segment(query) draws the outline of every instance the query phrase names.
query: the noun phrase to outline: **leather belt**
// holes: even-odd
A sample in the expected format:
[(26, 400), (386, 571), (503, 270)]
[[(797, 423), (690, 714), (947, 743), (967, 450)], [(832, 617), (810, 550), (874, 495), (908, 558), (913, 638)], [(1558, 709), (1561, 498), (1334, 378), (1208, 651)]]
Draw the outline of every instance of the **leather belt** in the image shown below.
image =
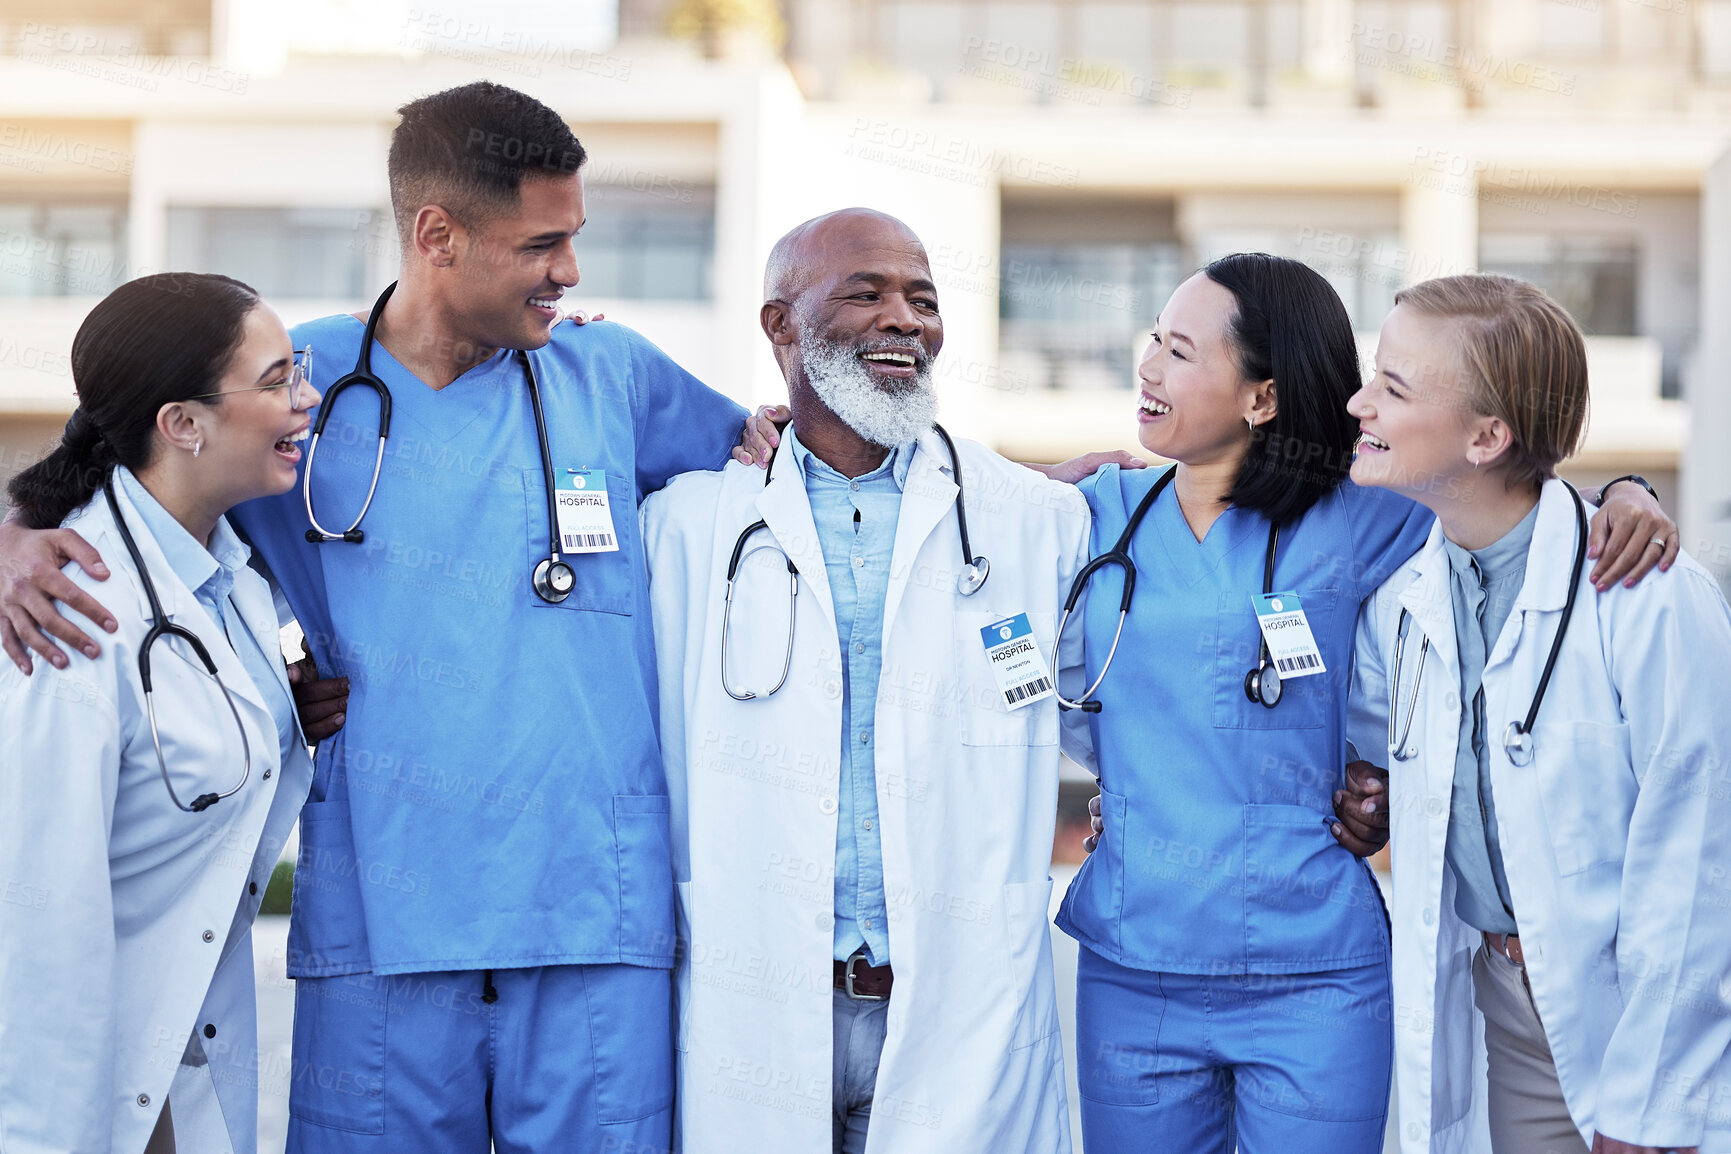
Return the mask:
[(1524, 967), (1524, 956), (1518, 934), (1499, 934), (1483, 931), (1484, 942), (1489, 949), (1500, 954), (1517, 966)]
[(893, 982), (893, 973), (890, 965), (872, 966), (865, 964), (866, 955), (860, 950), (845, 961), (834, 961), (834, 988), (845, 991), (851, 999), (867, 1001), (883, 1001), (889, 998)]

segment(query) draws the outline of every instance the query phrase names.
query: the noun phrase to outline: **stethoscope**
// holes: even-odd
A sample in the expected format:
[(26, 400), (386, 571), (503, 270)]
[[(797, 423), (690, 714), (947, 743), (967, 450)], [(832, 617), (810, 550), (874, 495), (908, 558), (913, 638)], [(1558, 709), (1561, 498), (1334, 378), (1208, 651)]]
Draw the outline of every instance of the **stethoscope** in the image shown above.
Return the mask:
[[(1549, 652), (1538, 686), (1523, 721), (1511, 721), (1504, 732), (1504, 752), (1513, 764), (1524, 767), (1532, 762), (1535, 752), (1533, 730), (1573, 614), (1586, 555), (1587, 523), (1583, 502), (1573, 486), (1568, 486), (1576, 511), (1576, 539), (1570, 584), (1558, 629)], [(1403, 606), (1398, 622), (1387, 736), (1391, 757), (1404, 762), (1416, 756), (1418, 749), (1407, 745), (1415, 713), (1430, 642), (1427, 635), (1423, 638), (1419, 655), (1419, 665), (1397, 742), (1396, 732), (1402, 665), (1409, 613)]]
[[(785, 684), (791, 668), (799, 579), (796, 565), (779, 546), (759, 546), (748, 551), (747, 545), (753, 535), (767, 528), (767, 522), (760, 519), (747, 526), (736, 539), (726, 572), (721, 648), (721, 678), (724, 690), (735, 700), (743, 702), (773, 696)], [(736, 577), (742, 560), (752, 552), (770, 547), (782, 552), (789, 577), (789, 621), (783, 667), (779, 680), (766, 691), (734, 690), (728, 675), (728, 661), (730, 626)], [(987, 558), (973, 554), (966, 524), (962, 473), (956, 448), (950, 436), (942, 426), (934, 422), (932, 428), (945, 443), (951, 463), (951, 473), (957, 489), (956, 509), (963, 568), (957, 580), (957, 592), (964, 596), (971, 596), (984, 586), (991, 567)], [(772, 462), (765, 467), (765, 487), (770, 479)]]
[[(194, 633), (166, 618), (139, 549), (128, 527), (115, 495), (111, 475), (103, 481), (104, 494), (139, 577), (149, 605), (150, 627), (143, 640), (138, 659), (139, 673), (154, 747), (162, 780), (175, 806), (184, 812), (201, 812), (215, 803), (238, 792), (250, 778), (250, 743), (233, 697), (223, 682), (207, 649)], [(152, 645), (169, 635), (186, 641), (223, 694), (241, 738), (243, 753), (243, 773), (239, 782), (225, 792), (200, 794), (189, 805), (182, 803), (170, 780), (160, 739), (153, 692), (150, 657)]]
[[(1058, 649), (1068, 620), (1093, 573), (1108, 566), (1117, 566), (1124, 575), (1118, 622), (1112, 642), (1099, 674), (1079, 697), (1073, 700), (1056, 693), (1060, 709), (1097, 713), (1102, 710), (1102, 703), (1092, 698), (1107, 675), (1119, 644), (1135, 588), (1136, 565), (1128, 550), (1131, 540), (1154, 501), (1177, 473), (1175, 465), (1161, 476), (1137, 505), (1113, 547), (1090, 560), (1076, 575), (1067, 597), (1052, 651), (1052, 667), (1057, 669)], [(1258, 665), (1246, 673), (1243, 689), (1250, 700), (1271, 709), (1281, 700), (1283, 686), (1277, 668), (1271, 660), (1265, 637), (1259, 648)], [(1279, 531), (1277, 526), (1271, 523), (1266, 546), (1262, 590), (1264, 596), (1271, 594)]]
[[(382, 292), (369, 314), (354, 368), (326, 389), (311, 435), (303, 481), (303, 496), (310, 527), (305, 534), (308, 543), (319, 544), (334, 541), (361, 543), (366, 538), (360, 526), (375, 496), (391, 420), (392, 398), (388, 387), (371, 369), (370, 354), (379, 320), (396, 286), (395, 281)], [(321, 526), (312, 508), (311, 483), (317, 448), (339, 394), (357, 384), (374, 390), (379, 404), (379, 434), (374, 468), (363, 506), (350, 526), (338, 533)], [(515, 355), (525, 374), (529, 386), (536, 427), (548, 512), (549, 554), (533, 569), (532, 582), (535, 593), (547, 603), (561, 603), (575, 588), (575, 572), (562, 556), (556, 516), (556, 494), (545, 418), (532, 361), (524, 350), (518, 349)]]

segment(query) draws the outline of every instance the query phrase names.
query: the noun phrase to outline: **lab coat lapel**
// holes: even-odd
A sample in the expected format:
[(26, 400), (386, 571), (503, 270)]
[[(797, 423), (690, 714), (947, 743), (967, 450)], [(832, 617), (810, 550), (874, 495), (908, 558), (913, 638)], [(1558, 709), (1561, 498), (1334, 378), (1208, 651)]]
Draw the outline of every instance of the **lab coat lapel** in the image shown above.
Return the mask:
[(1522, 586), (1510, 613), (1487, 660), (1487, 670), (1511, 657), (1522, 631), (1522, 617), (1525, 612), (1560, 612), (1565, 605), (1572, 575), (1575, 551), (1579, 542), (1577, 519), (1574, 502), (1565, 482), (1553, 478), (1542, 489)]
[(776, 453), (770, 465), (770, 477), (753, 504), (757, 516), (763, 520), (781, 548), (798, 569), (803, 587), (814, 595), (833, 628), (834, 612), (820, 540), (812, 514), (802, 475), (790, 451)]
[[(1460, 673), (1458, 651), (1454, 626), (1449, 564), (1443, 541), (1441, 526), (1433, 525), (1430, 537), (1422, 549), (1407, 563), (1414, 576), (1400, 594), (1400, 604), (1410, 615), (1417, 627), (1414, 631), (1429, 639), (1431, 653), (1439, 660), (1448, 677), (1458, 686)], [(1406, 652), (1413, 655), (1423, 642), (1410, 633)]]
[[(886, 596), (884, 618), (886, 638), (916, 565), (916, 560), (926, 541), (945, 519), (955, 503), (960, 490), (952, 477), (949, 456), (936, 432), (928, 430), (918, 439), (902, 496)], [(954, 556), (932, 570), (938, 582), (953, 583), (959, 576), (962, 562), (958, 537)]]

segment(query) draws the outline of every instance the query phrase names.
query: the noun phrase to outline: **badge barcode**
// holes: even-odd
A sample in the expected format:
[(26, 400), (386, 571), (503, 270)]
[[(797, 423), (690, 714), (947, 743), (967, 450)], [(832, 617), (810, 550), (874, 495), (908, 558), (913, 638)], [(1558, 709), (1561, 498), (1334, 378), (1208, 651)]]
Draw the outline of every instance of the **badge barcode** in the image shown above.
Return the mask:
[(1052, 687), (1049, 678), (1041, 677), (1033, 681), (1009, 689), (1004, 692), (1007, 704), (1013, 706), (1031, 697), (1047, 691)]
[(1299, 670), (1318, 668), (1321, 664), (1319, 657), (1313, 654), (1302, 654), (1295, 657), (1280, 659), (1276, 661), (1277, 667), (1281, 673), (1289, 673)]
[(584, 549), (611, 548), (615, 546), (614, 536), (609, 533), (600, 533), (596, 534), (561, 534), (562, 548), (569, 551)]

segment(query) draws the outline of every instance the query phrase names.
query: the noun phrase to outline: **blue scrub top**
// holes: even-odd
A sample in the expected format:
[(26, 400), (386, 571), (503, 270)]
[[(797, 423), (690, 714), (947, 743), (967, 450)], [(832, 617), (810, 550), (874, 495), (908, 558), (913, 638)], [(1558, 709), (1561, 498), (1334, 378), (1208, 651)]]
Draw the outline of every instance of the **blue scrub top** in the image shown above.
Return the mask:
[[(542, 602), (531, 589), (531, 570), (548, 552), (546, 500), (528, 384), (513, 352), (503, 351), (435, 392), (375, 343), (371, 365), (394, 394), (390, 440), (362, 543), (310, 544), (301, 488), (240, 506), (233, 515), (286, 594), (323, 674), (351, 678), (345, 729), (319, 746), (315, 778), (303, 815), (289, 950), (291, 976), (409, 972), (583, 963), (672, 964), (675, 953), (668, 800), (657, 744), (657, 681), (637, 504), (678, 472), (719, 467), (739, 437), (745, 411), (684, 371), (641, 336), (617, 324), (559, 325), (549, 346), (534, 352), (556, 477), (573, 468), (604, 470), (619, 552), (566, 556), (576, 574), (576, 591), (558, 606)], [(377, 397), (358, 385), (337, 400), (315, 458), (313, 504), (326, 527), (346, 528), (365, 498), (377, 448)], [(296, 327), (293, 342), (315, 346), (315, 386), (325, 391), (356, 362), (363, 324), (338, 315)]]
[[(1330, 831), (1333, 792), (1344, 780), (1344, 717), (1359, 604), (1426, 541), (1433, 515), (1405, 498), (1345, 482), (1280, 534), (1273, 589), (1298, 593), (1328, 672), (1284, 681), (1284, 697), (1272, 711), (1246, 698), (1245, 674), (1257, 665), (1260, 635), (1251, 599), (1261, 591), (1269, 522), (1258, 513), (1229, 507), (1197, 543), (1170, 489), (1156, 499), (1130, 546), (1138, 571), (1136, 593), (1110, 673), (1097, 694), (1104, 710), (1088, 718), (1100, 770), (1105, 836), (1070, 886), (1056, 923), (1100, 955), (1132, 968), (1187, 974), (1306, 973), (1363, 965), (1387, 957), (1387, 931), (1381, 897), (1368, 867), (1337, 843)], [(1091, 548), (1095, 554), (1110, 548), (1162, 469), (1123, 472), (1109, 465), (1080, 485), (1093, 513)], [(1121, 577), (1112, 567), (1093, 579), (1083, 610), (1088, 678), (1092, 682), (1117, 630)]]

